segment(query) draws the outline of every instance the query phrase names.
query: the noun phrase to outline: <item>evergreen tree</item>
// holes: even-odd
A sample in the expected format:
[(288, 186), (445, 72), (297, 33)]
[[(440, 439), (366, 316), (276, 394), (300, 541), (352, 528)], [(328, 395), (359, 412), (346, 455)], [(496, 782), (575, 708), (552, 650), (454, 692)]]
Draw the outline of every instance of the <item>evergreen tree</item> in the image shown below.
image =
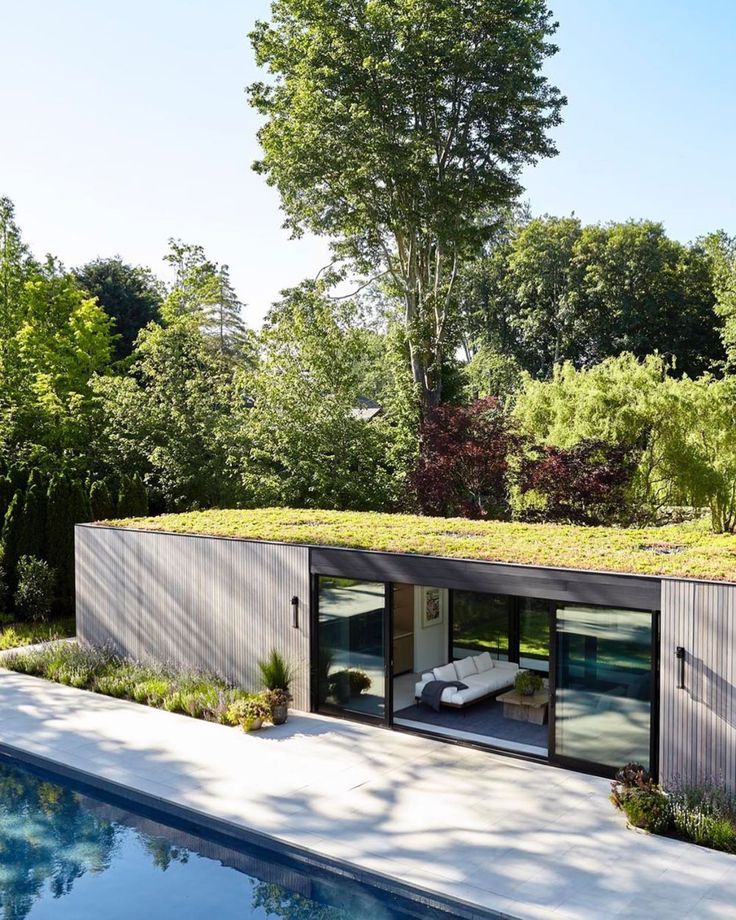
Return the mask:
[(2, 531), (3, 567), (5, 571), (6, 581), (8, 591), (11, 596), (15, 591), (17, 580), (17, 564), (20, 557), (20, 546), (24, 507), (23, 491), (17, 490), (14, 495), (5, 516)]
[(14, 493), (12, 483), (8, 476), (2, 476), (0, 479), (0, 521), (4, 520), (6, 514)]
[(119, 517), (124, 518), (145, 516), (148, 512), (148, 499), (145, 485), (139, 475), (136, 474), (132, 477), (123, 478), (119, 495), (117, 512)]
[(72, 491), (68, 478), (63, 475), (58, 475), (51, 480), (48, 491), (47, 513), (48, 519), (46, 556), (49, 563), (57, 572), (57, 600), (64, 611), (70, 609), (73, 580), (73, 559), (74, 555), (72, 507)]
[(113, 519), (116, 515), (114, 502), (109, 488), (105, 480), (97, 480), (92, 483), (89, 494), (91, 511), (91, 519), (95, 521), (100, 521)]
[(26, 491), (23, 509), (23, 514), (20, 528), (19, 547), (19, 556), (27, 555), (40, 558), (44, 555), (45, 549), (46, 514), (46, 496), (41, 486), (34, 481)]

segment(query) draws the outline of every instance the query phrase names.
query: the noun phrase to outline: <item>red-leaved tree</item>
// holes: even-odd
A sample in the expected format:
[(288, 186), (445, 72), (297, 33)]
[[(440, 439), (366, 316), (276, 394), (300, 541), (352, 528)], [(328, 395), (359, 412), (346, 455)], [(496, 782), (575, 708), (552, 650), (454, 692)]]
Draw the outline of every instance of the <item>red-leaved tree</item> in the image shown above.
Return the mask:
[(520, 465), (518, 482), (522, 493), (533, 491), (544, 499), (544, 508), (527, 516), (549, 520), (592, 525), (610, 523), (625, 519), (627, 515), (627, 492), (637, 465), (636, 448), (593, 440), (583, 440), (569, 450), (548, 446), (537, 447), (531, 456), (527, 456)]
[(509, 460), (519, 449), (521, 440), (508, 416), (494, 396), (472, 402), (469, 406), (440, 405), (426, 416), (420, 433), (420, 456), (410, 481), (416, 501), (422, 513), (437, 516), (461, 516), (471, 518), (490, 518), (505, 517), (508, 512), (509, 482)]

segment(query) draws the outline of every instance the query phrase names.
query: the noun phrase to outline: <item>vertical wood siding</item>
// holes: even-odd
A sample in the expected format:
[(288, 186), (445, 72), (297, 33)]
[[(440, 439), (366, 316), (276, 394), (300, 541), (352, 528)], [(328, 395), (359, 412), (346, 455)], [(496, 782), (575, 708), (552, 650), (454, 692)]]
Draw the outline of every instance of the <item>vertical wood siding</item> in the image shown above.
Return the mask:
[[(295, 709), (309, 710), (309, 663), (310, 593), (309, 548), (88, 526), (76, 528), (76, 576), (77, 630), (80, 640), (93, 644), (112, 643), (124, 654), (140, 659), (149, 658), (212, 671), (243, 687), (256, 690), (260, 685), (257, 663), (275, 647), (298, 668), (293, 692)], [(291, 597), (299, 598), (299, 629), (292, 628)]]
[[(718, 776), (736, 788), (736, 586), (719, 584), (663, 580), (661, 614), (660, 715), (660, 772), (664, 783), (679, 778), (690, 780)], [(678, 645), (686, 649), (684, 690), (678, 689), (679, 667), (674, 651)]]

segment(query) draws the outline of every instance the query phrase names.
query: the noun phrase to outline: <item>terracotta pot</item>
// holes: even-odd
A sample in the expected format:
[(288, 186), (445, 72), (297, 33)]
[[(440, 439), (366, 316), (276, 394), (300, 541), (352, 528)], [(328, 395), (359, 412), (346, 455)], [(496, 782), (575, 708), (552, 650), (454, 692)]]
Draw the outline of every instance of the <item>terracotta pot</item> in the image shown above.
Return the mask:
[(287, 704), (272, 705), (271, 713), (272, 723), (275, 725), (280, 725), (286, 723), (288, 716), (288, 708)]
[(262, 717), (245, 722), (245, 730), (248, 732), (259, 730), (262, 727), (263, 721)]

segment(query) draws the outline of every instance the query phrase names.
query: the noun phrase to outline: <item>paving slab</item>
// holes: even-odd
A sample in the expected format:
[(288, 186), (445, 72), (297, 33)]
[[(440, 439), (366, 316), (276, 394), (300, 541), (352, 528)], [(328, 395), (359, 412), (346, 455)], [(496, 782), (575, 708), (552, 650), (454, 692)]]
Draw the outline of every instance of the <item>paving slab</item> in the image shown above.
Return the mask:
[(431, 892), (524, 920), (629, 917), (736, 917), (736, 858), (675, 840), (631, 832), (607, 800), (608, 781), (398, 732), (313, 715), (291, 713), (288, 723), (252, 734), (127, 702), (109, 698), (0, 669), (0, 742), (82, 772), (202, 813), (367, 871), (376, 872)]

